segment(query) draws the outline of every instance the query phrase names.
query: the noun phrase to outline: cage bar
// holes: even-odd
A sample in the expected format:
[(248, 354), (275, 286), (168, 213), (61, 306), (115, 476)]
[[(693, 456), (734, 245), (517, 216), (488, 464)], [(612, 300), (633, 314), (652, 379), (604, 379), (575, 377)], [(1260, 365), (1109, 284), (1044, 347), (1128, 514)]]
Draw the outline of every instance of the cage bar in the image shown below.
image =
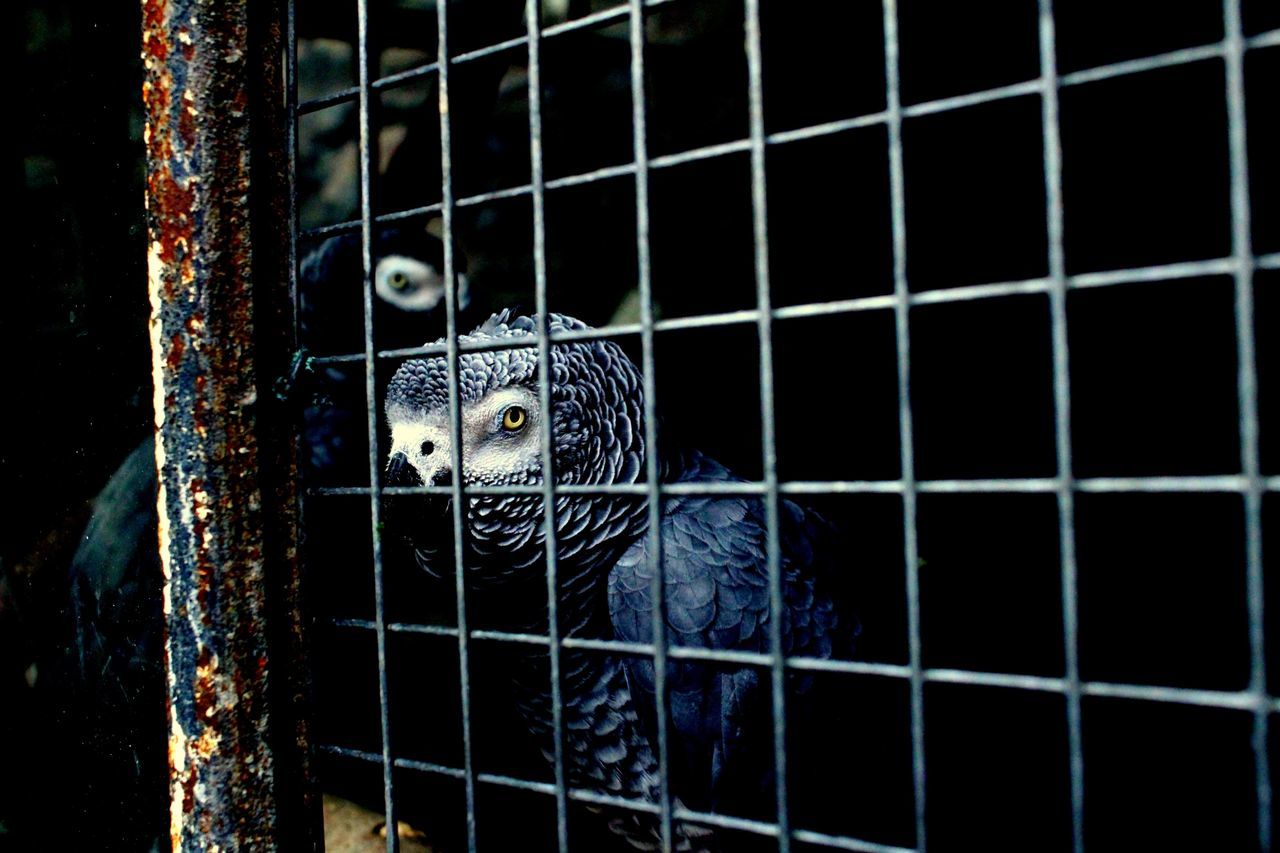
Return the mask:
[(285, 372), (293, 345), (288, 280), (287, 158), (280, 147), (283, 9), (276, 3), (147, 0), (142, 5), (143, 97), (146, 114), (148, 257), (158, 482), (159, 549), (163, 572), (170, 781), (170, 843), (174, 849), (236, 848), (274, 849), (310, 835), (305, 811), (316, 802), (306, 784), (305, 684), (300, 680), (301, 622), (297, 606), (296, 461), (285, 412), (273, 395), (271, 377)]
[(1259, 849), (1270, 850), (1272, 842), (1271, 808), (1272, 796), (1268, 750), (1270, 711), (1266, 708), (1267, 684), (1264, 629), (1264, 571), (1262, 545), (1262, 503), (1264, 484), (1261, 476), (1256, 349), (1254, 335), (1253, 268), (1243, 65), (1246, 42), (1242, 30), (1240, 0), (1223, 0), (1228, 128), (1232, 250), (1236, 264), (1234, 272), (1241, 471), (1244, 478), (1246, 582), (1250, 654), (1250, 690), (1255, 694), (1253, 740)]
[[(545, 188), (543, 179), (540, 56), (541, 38), (541, 0), (527, 0), (525, 17), (528, 53), (528, 92), (535, 293), (537, 321), (538, 395), (540, 412), (552, 413), (550, 386), (552, 381), (550, 322), (548, 314), (545, 211)], [(561, 677), (557, 536), (555, 501), (554, 434), (551, 416), (540, 418), (542, 483), (541, 488), (544, 516), (550, 681), (557, 838), (561, 853), (568, 853), (567, 780), (564, 755), (563, 700)]]
[[(373, 125), (370, 79), (374, 60), (369, 51), (369, 0), (357, 0), (357, 51), (359, 71), (359, 123), (358, 146), (361, 216), (360, 225), (360, 242), (363, 279), (363, 329), (365, 349), (366, 432), (368, 444), (368, 471), (371, 484), (378, 483), (380, 468), (378, 414), (380, 409), (376, 395), (376, 365), (373, 322), (374, 277), (372, 195), (374, 191), (373, 158), (376, 135)], [(390, 727), (384, 566), (382, 556), (381, 495), (370, 490), (371, 545), (374, 586), (375, 629), (378, 676), (379, 721), (381, 742), (386, 846), (388, 853), (398, 853), (399, 847), (394, 789), (393, 754)]]
[(1071, 400), (1066, 301), (1068, 290), (1064, 247), (1061, 146), (1060, 142), (1056, 36), (1052, 0), (1039, 0), (1039, 54), (1041, 70), (1041, 102), (1048, 258), (1051, 284), (1049, 292), (1053, 370), (1055, 459), (1058, 474), (1056, 488), (1061, 585), (1067, 731), (1073, 851), (1084, 853), (1084, 757), (1082, 739), (1078, 625), (1076, 541), (1071, 432)]
[(646, 465), (644, 490), (647, 500), (647, 551), (653, 563), (651, 594), (653, 603), (651, 627), (654, 672), (655, 720), (660, 789), (659, 828), (662, 853), (671, 853), (674, 847), (673, 798), (670, 786), (670, 760), (667, 675), (666, 610), (661, 529), (662, 509), (657, 422), (654, 341), (655, 326), (649, 234), (649, 194), (645, 72), (645, 1), (631, 0), (628, 7), (631, 56), (630, 76), (632, 105), (633, 157), (635, 169), (637, 276), (640, 296), (643, 400), (645, 424)]
[(461, 721), (463, 745), (463, 770), (466, 836), (469, 853), (476, 853), (475, 789), (476, 775), (473, 764), (472, 747), (469, 631), (465, 587), (465, 518), (462, 467), (461, 408), (458, 369), (458, 299), (454, 255), (451, 121), (449, 111), (449, 85), (448, 20), (447, 3), (437, 2), (438, 53), (438, 110), (440, 126), (441, 172), (441, 211), (446, 322), (451, 468), (455, 472), (450, 489), (454, 542), (455, 599), (459, 661)]
[(888, 127), (893, 255), (895, 336), (897, 357), (900, 456), (904, 528), (904, 566), (907, 594), (909, 673), (911, 696), (912, 769), (915, 819), (915, 845), (923, 852), (926, 842), (926, 822), (923, 689), (924, 683), (921, 644), (918, 540), (912, 409), (910, 395), (910, 368), (909, 291), (906, 272), (905, 182), (903, 165), (902, 112), (899, 85), (898, 15), (895, 0), (883, 0), (887, 121)]
[(774, 377), (771, 298), (769, 271), (762, 58), (759, 0), (745, 0), (747, 50), (754, 259), (757, 302), (757, 336), (759, 344), (759, 380), (767, 569), (771, 618), (768, 625), (773, 723), (773, 734), (777, 837), (779, 853), (789, 853), (791, 837), (787, 787), (786, 723), (786, 678), (783, 658), (782, 617), (785, 604), (782, 583), (779, 501), (774, 403)]

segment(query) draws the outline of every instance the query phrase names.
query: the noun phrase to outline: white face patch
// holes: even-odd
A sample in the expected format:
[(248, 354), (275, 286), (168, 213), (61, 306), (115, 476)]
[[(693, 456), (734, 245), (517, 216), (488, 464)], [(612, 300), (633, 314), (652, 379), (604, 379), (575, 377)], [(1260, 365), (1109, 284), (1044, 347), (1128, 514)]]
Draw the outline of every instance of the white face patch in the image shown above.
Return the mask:
[(380, 298), (402, 310), (416, 312), (429, 311), (440, 303), (444, 296), (443, 281), (439, 271), (432, 266), (416, 259), (401, 255), (388, 255), (379, 260), (375, 270), (375, 291)]
[[(536, 467), (540, 459), (540, 439), (537, 395), (528, 388), (508, 387), (491, 392), (478, 401), (464, 404), (461, 415), (461, 428), (463, 468), (468, 481), (492, 481)], [(391, 440), (390, 454), (403, 453), (425, 483), (430, 485), (437, 474), (451, 469), (451, 449), (447, 412), (435, 412), (429, 415), (398, 410), (390, 412)], [(502, 428), (504, 416), (513, 405), (526, 412), (522, 427), (515, 431)]]

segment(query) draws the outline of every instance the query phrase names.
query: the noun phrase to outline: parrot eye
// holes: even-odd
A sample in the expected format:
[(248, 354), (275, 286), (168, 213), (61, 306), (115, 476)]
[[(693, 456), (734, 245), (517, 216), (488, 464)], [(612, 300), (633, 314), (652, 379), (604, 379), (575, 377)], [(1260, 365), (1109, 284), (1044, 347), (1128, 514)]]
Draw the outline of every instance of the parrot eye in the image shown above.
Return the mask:
[(505, 410), (502, 421), (502, 425), (503, 429), (512, 432), (520, 430), (525, 426), (527, 419), (527, 414), (525, 409), (519, 406), (511, 406)]
[(409, 278), (403, 271), (395, 271), (388, 278), (389, 285), (394, 289), (400, 291), (408, 287), (409, 283)]

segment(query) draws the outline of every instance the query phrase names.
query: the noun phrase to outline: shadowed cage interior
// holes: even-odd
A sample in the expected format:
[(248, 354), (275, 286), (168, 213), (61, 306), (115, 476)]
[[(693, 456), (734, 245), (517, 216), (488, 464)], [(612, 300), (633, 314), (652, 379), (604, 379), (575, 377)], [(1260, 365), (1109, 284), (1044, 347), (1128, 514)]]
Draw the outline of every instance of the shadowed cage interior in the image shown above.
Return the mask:
[[(1127, 846), (1269, 849), (1273, 715), (1277, 710), (1267, 532), (1277, 528), (1276, 369), (1266, 329), (1280, 302), (1280, 185), (1276, 170), (1280, 16), (1263, 2), (1197, 2), (1174, 14), (1045, 0), (947, 7), (907, 0), (802, 9), (776, 0), (496, 3), (292, 2), (288, 6), (296, 259), (322, 240), (350, 234), (362, 256), (349, 275), (368, 295), (330, 323), (343, 333), (312, 350), (356, 401), (349, 464), (304, 477), (320, 785), (414, 826), (437, 849), (597, 850), (612, 842), (586, 806), (656, 815), (659, 837), (673, 844), (673, 820), (715, 828), (723, 849), (1105, 849)], [(453, 501), (440, 529), (461, 529), (462, 479), (428, 489), (386, 483), (385, 386), (405, 360), (467, 350), (454, 275), (465, 270), (472, 300), (529, 314), (568, 313), (594, 327), (571, 337), (614, 340), (641, 370), (649, 423), (730, 467), (771, 519), (785, 500), (818, 510), (848, 537), (846, 565), (863, 628), (852, 660), (830, 660), (707, 653), (662, 643), (634, 648), (562, 636), (554, 595), (545, 626), (519, 635), (485, 624), (464, 582), (426, 577), (384, 533), (396, 510), (430, 491)], [(631, 801), (567, 785), (560, 727), (550, 765), (530, 745), (498, 674), (533, 653), (554, 673), (575, 654), (649, 655), (660, 669), (692, 658), (762, 673), (773, 701), (764, 731), (775, 766), (806, 769), (780, 778), (769, 817), (695, 812), (670, 797)], [(443, 342), (392, 339), (373, 307), (379, 229), (426, 227), (441, 239)], [(823, 698), (804, 742), (787, 725), (791, 675), (804, 672)], [(673, 495), (651, 467), (630, 492), (656, 513)], [(779, 543), (769, 537), (770, 600), (781, 602)], [(549, 537), (542, 594), (555, 587), (556, 546)], [(505, 343), (534, 349), (545, 371), (554, 339)], [(549, 481), (527, 490), (551, 505), (559, 489)]]

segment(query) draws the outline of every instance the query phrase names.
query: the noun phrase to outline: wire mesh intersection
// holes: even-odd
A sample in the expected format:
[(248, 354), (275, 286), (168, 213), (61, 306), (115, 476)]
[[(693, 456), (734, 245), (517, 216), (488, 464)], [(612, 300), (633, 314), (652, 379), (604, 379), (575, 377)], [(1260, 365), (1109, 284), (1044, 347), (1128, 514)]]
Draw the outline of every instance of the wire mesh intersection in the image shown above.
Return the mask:
[[(332, 619), (334, 627), (373, 632), (377, 642), (381, 750), (377, 754), (326, 743), (323, 752), (381, 766), (387, 825), (396, 825), (395, 768), (460, 779), (465, 787), (468, 850), (476, 850), (475, 792), (477, 784), (508, 786), (555, 798), (559, 849), (569, 850), (568, 801), (605, 805), (659, 816), (662, 850), (673, 849), (675, 820), (771, 836), (785, 852), (793, 841), (844, 850), (897, 851), (908, 849), (792, 827), (787, 801), (785, 672), (793, 669), (905, 680), (909, 684), (916, 851), (927, 849), (924, 684), (976, 685), (1063, 695), (1066, 705), (1073, 849), (1084, 850), (1084, 762), (1081, 697), (1098, 696), (1246, 711), (1252, 713), (1258, 844), (1269, 850), (1271, 787), (1267, 759), (1270, 714), (1280, 712), (1280, 700), (1268, 693), (1263, 631), (1262, 498), (1280, 489), (1280, 477), (1265, 477), (1260, 469), (1253, 272), (1280, 268), (1280, 254), (1255, 255), (1251, 242), (1243, 61), (1247, 51), (1280, 45), (1280, 29), (1245, 37), (1238, 0), (1223, 0), (1224, 38), (1219, 42), (1062, 74), (1057, 71), (1055, 22), (1051, 0), (1039, 0), (1039, 78), (987, 90), (908, 105), (901, 104), (896, 0), (883, 0), (886, 100), (882, 111), (787, 131), (765, 133), (759, 0), (745, 2), (749, 137), (653, 158), (647, 153), (644, 16), (674, 0), (638, 0), (544, 29), (537, 0), (527, 3), (524, 35), (450, 56), (447, 3), (437, 3), (438, 55), (431, 63), (377, 79), (369, 49), (369, 0), (357, 0), (359, 85), (298, 103), (295, 6), (289, 2), (289, 134), (291, 178), (296, 171), (298, 117), (351, 101), (359, 104), (360, 219), (300, 231), (295, 183), (291, 209), (295, 277), (297, 240), (359, 231), (364, 275), (364, 352), (317, 357), (318, 364), (364, 363), (371, 487), (313, 487), (309, 496), (356, 495), (370, 499), (375, 619)], [(753, 495), (765, 500), (771, 608), (778, 613), (782, 605), (778, 502), (783, 495), (892, 494), (902, 497), (909, 661), (904, 665), (784, 656), (778, 619), (772, 620), (769, 654), (666, 646), (662, 607), (653, 610), (653, 644), (558, 636), (554, 499), (557, 494), (626, 494), (648, 497), (650, 554), (660, 554), (659, 515), (663, 496), (690, 494)], [(459, 353), (524, 347), (537, 350), (542, 407), (549, 410), (550, 347), (556, 342), (638, 336), (642, 351), (647, 445), (657, 446), (653, 347), (658, 332), (754, 324), (760, 347), (762, 480), (738, 484), (660, 484), (655, 454), (649, 454), (646, 483), (630, 486), (557, 486), (549, 475), (539, 487), (463, 487), (460, 476), (447, 487), (379, 487), (380, 456), (375, 373), (378, 360), (444, 355), (449, 363), (450, 431), (454, 470), (461, 470)], [(1243, 496), (1250, 658), (1250, 685), (1243, 691), (1204, 690), (1083, 680), (1080, 676), (1074, 508), (1077, 493), (1229, 493)], [(1072, 473), (1070, 364), (1067, 341), (1067, 292), (1079, 289), (1132, 285), (1209, 275), (1230, 276), (1234, 283), (1238, 376), (1240, 473), (1212, 476), (1075, 478)], [(1058, 93), (1065, 87), (1209, 60), (1225, 64), (1232, 251), (1223, 258), (1070, 275), (1065, 269)], [(560, 649), (578, 649), (653, 658), (662, 698), (667, 660), (695, 660), (768, 669), (773, 703), (777, 820), (771, 823), (691, 811), (672, 801), (665, 714), (656, 715), (662, 797), (655, 804), (569, 788), (565, 774), (559, 679)], [(909, 311), (914, 306), (990, 299), (1021, 294), (1046, 294), (1052, 350), (1056, 477), (970, 480), (918, 480), (914, 474)], [(938, 494), (1053, 494), (1057, 505), (1065, 671), (1062, 678), (925, 667), (921, 653), (917, 497)], [(916, 292), (908, 288), (902, 121), (1027, 95), (1040, 99), (1049, 265), (1045, 277)], [(467, 623), (462, 550), (455, 550), (457, 627), (389, 622), (386, 618), (380, 520), (382, 495), (451, 496), (455, 542), (464, 536), (463, 501), (467, 495), (537, 494), (544, 498), (549, 628), (547, 635), (470, 629)], [(772, 333), (773, 321), (864, 312), (893, 312), (896, 344), (901, 475), (897, 480), (779, 481), (774, 433)], [(893, 270), (891, 294), (774, 308), (769, 284), (766, 148), (872, 126), (887, 129)], [(442, 105), (448, 103), (450, 68), (522, 47), (527, 56), (531, 177), (528, 184), (454, 198), (449, 111), (441, 108), (441, 202), (375, 216), (373, 94), (436, 76)], [(732, 155), (748, 155), (751, 169), (756, 307), (744, 311), (656, 320), (649, 263), (649, 172)], [(628, 176), (634, 179), (641, 320), (637, 323), (548, 335), (545, 197), (552, 190)], [(562, 178), (545, 180), (542, 167), (540, 54), (542, 42), (561, 35), (623, 22), (630, 24), (633, 160)], [(532, 199), (536, 305), (542, 328), (535, 341), (459, 341), (452, 235), (454, 210), (524, 195)], [(469, 664), (471, 640), (544, 646), (551, 657), (555, 784), (477, 772), (472, 759)], [(376, 225), (429, 216), (442, 217), (448, 339), (444, 343), (390, 351), (376, 348), (372, 316), (373, 229)], [(462, 709), (463, 767), (450, 767), (395, 756), (385, 663), (389, 633), (453, 637), (458, 643)], [(543, 471), (552, 472), (550, 419), (543, 421)], [(661, 572), (654, 572), (654, 600), (662, 603)], [(398, 850), (396, 832), (387, 833), (387, 850)]]

